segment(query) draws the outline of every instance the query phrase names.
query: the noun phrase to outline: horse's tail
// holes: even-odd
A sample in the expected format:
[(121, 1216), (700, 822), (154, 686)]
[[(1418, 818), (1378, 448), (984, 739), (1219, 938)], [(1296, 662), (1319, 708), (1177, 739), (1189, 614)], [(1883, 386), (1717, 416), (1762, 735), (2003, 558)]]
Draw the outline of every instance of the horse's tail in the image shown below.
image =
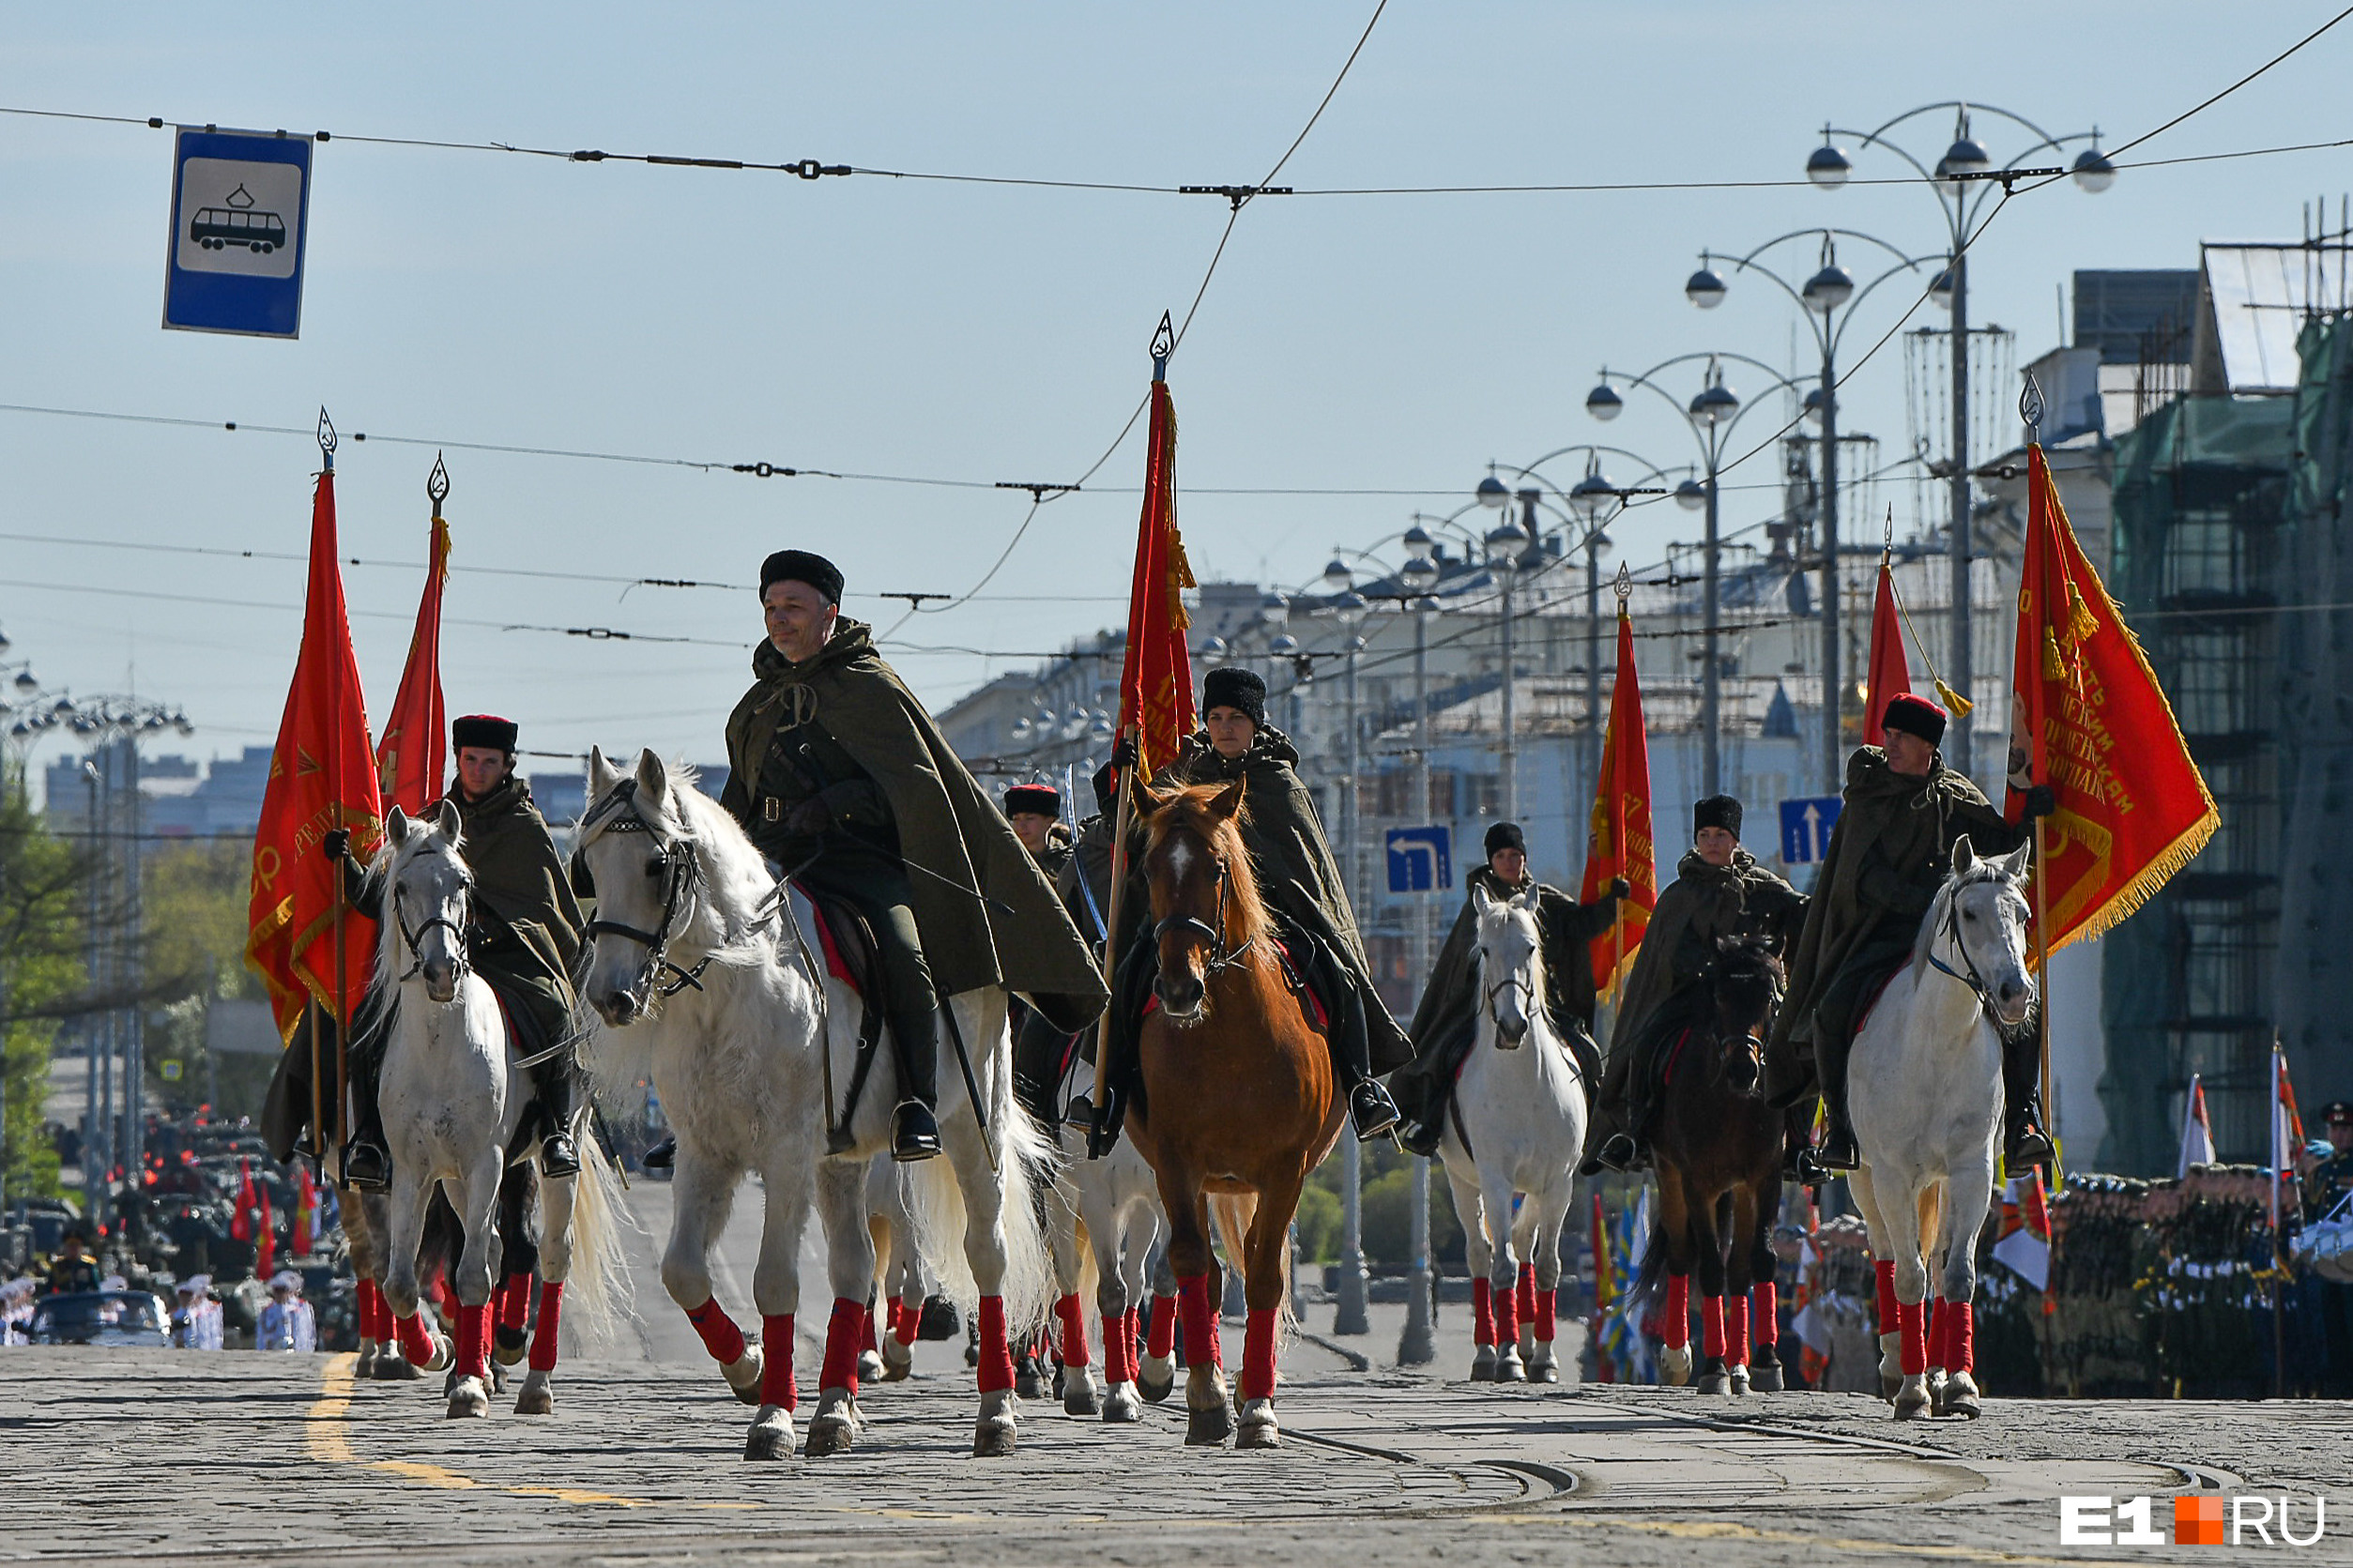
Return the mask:
[(618, 1171), (594, 1137), (579, 1139), (582, 1169), (573, 1181), (572, 1223), (573, 1265), (567, 1276), (565, 1323), (578, 1332), (582, 1343), (593, 1348), (610, 1347), (623, 1320), (634, 1316), (632, 1285), (621, 1243), (622, 1209)]
[(1634, 1281), (1627, 1293), (1625, 1313), (1627, 1322), (1642, 1323), (1663, 1304), (1668, 1269), (1668, 1257), (1663, 1227), (1654, 1224), (1649, 1230)]
[[(1260, 1198), (1255, 1193), (1209, 1195), (1208, 1208), (1230, 1271), (1245, 1271), (1245, 1238), (1258, 1217)], [(1277, 1310), (1278, 1339), (1287, 1343), (1298, 1326), (1291, 1290), (1283, 1290)], [(1288, 1281), (1292, 1268), (1290, 1234), (1287, 1227), (1283, 1245), (1281, 1275)]]
[[(1044, 1190), (1060, 1179), (1059, 1152), (1018, 1104), (1014, 1093), (1009, 1050), (1001, 1045), (976, 1064), (987, 1103), (986, 1119), (994, 1150), (1001, 1216), (1006, 1245), (1006, 1269), (1001, 1290), (1009, 1336), (1016, 1343), (1048, 1324), (1056, 1298), (1056, 1276), (1042, 1217)], [(909, 1196), (919, 1251), (939, 1281), (940, 1289), (968, 1313), (976, 1311), (979, 1292), (962, 1245), (970, 1217), (952, 1165), (937, 1158), (909, 1167)], [(1009, 1040), (1000, 1026), (999, 1042)]]

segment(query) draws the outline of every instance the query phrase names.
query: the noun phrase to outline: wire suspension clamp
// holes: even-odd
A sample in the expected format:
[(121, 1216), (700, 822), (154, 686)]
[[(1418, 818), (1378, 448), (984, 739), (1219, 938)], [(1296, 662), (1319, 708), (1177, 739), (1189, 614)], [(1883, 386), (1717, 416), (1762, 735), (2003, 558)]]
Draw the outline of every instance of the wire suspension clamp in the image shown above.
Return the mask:
[(1184, 185), (1178, 188), (1180, 194), (1211, 194), (1223, 197), (1229, 201), (1232, 209), (1237, 210), (1248, 201), (1261, 195), (1285, 195), (1294, 193), (1294, 188), (1283, 186), (1221, 185)]

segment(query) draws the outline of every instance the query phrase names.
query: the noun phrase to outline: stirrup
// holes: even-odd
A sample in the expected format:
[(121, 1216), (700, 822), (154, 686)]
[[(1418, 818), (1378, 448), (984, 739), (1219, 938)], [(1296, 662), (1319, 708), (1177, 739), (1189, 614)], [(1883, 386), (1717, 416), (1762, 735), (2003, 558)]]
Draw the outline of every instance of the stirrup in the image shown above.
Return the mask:
[(578, 1153), (568, 1134), (554, 1132), (542, 1141), (540, 1164), (542, 1175), (558, 1180), (578, 1176), (581, 1168)]
[(891, 1156), (897, 1163), (911, 1163), (937, 1157), (942, 1150), (935, 1114), (923, 1102), (911, 1099), (901, 1103), (894, 1112), (893, 1119)]
[(1860, 1163), (1858, 1144), (1852, 1131), (1833, 1121), (1826, 1132), (1824, 1141), (1817, 1153), (1818, 1162), (1824, 1169), (1833, 1172), (1845, 1172), (1857, 1168)]
[(2042, 1166), (2055, 1158), (2055, 1150), (2048, 1135), (2034, 1119), (2029, 1115), (2023, 1117), (2005, 1134), (2005, 1166), (2013, 1173), (2020, 1172), (2030, 1166)]
[(379, 1145), (356, 1137), (344, 1146), (341, 1158), (343, 1184), (355, 1190), (375, 1192), (389, 1190), (390, 1170), (389, 1156)]
[(1368, 1142), (1391, 1133), (1399, 1125), (1399, 1115), (1392, 1099), (1377, 1081), (1365, 1079), (1350, 1091), (1350, 1119), (1358, 1141)]
[(1642, 1165), (1643, 1149), (1630, 1134), (1622, 1132), (1613, 1134), (1597, 1150), (1592, 1162), (1608, 1169), (1621, 1173), (1630, 1172)]

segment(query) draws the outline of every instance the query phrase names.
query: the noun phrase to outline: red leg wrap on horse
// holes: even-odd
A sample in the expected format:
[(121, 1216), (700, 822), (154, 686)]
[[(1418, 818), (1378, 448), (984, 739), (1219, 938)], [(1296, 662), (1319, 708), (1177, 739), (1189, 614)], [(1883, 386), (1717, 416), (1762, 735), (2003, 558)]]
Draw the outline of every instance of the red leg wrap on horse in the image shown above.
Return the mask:
[(1724, 1299), (1721, 1295), (1703, 1294), (1701, 1305), (1702, 1342), (1704, 1354), (1712, 1358), (1725, 1358), (1728, 1353), (1724, 1312)]
[(1689, 1275), (1670, 1273), (1669, 1278), (1663, 1327), (1663, 1343), (1671, 1348), (1686, 1348), (1688, 1345), (1689, 1313)]
[(1003, 1300), (1001, 1296), (983, 1296), (978, 1302), (978, 1330), (980, 1359), (978, 1364), (978, 1389), (985, 1393), (1009, 1389), (1014, 1385), (1014, 1366), (1008, 1341)]
[(921, 1316), (921, 1305), (894, 1298), (893, 1335), (901, 1346), (910, 1346), (915, 1342), (920, 1329)]
[(424, 1328), (420, 1314), (413, 1313), (407, 1317), (396, 1319), (396, 1331), (403, 1356), (420, 1367), (433, 1360), (434, 1348), (431, 1337)]
[(562, 1297), (564, 1283), (560, 1281), (542, 1282), (540, 1289), (539, 1313), (528, 1355), (528, 1367), (535, 1371), (551, 1372), (557, 1364)]
[(1276, 1383), (1276, 1345), (1277, 1311), (1273, 1308), (1248, 1310), (1246, 1324), (1244, 1369), (1241, 1383), (1243, 1397), (1246, 1399), (1271, 1397)]
[(363, 1337), (382, 1343), (390, 1337), (389, 1317), (382, 1297), (380, 1287), (374, 1279), (362, 1277), (356, 1282), (356, 1296), (359, 1319), (359, 1332)]
[(746, 1349), (744, 1338), (740, 1329), (712, 1297), (687, 1315), (710, 1354), (723, 1364), (729, 1364), (742, 1359)]
[(1138, 1316), (1136, 1307), (1129, 1307), (1115, 1319), (1105, 1323), (1105, 1376), (1109, 1382), (1133, 1382), (1138, 1375), (1137, 1338)]
[(489, 1302), (477, 1306), (459, 1305), (457, 1337), (457, 1365), (461, 1376), (487, 1379), (489, 1346), (494, 1310)]
[(1955, 1302), (1948, 1307), (1947, 1369), (1951, 1372), (1972, 1372), (1974, 1360), (1974, 1308), (1971, 1302)]
[(1515, 1301), (1517, 1320), (1523, 1325), (1534, 1323), (1536, 1312), (1536, 1291), (1533, 1263), (1523, 1263), (1520, 1268), (1517, 1286)]
[(1894, 1285), (1894, 1264), (1892, 1260), (1874, 1260), (1877, 1304), (1877, 1332), (1884, 1334), (1899, 1331), (1898, 1307)]
[(527, 1273), (508, 1275), (503, 1291), (498, 1300), (498, 1325), (504, 1328), (517, 1330), (524, 1327), (528, 1315), (530, 1291), (536, 1276)]
[(1076, 1292), (1062, 1296), (1055, 1304), (1061, 1330), (1061, 1358), (1066, 1367), (1083, 1367), (1090, 1364), (1090, 1350), (1086, 1331), (1085, 1312)]
[(863, 1302), (836, 1297), (828, 1328), (826, 1347), (820, 1378), (820, 1389), (845, 1389), (854, 1395), (858, 1390), (858, 1367), (862, 1336), (861, 1322), (868, 1317)]
[(1222, 1364), (1216, 1305), (1211, 1298), (1207, 1274), (1179, 1278), (1179, 1300), (1188, 1362), (1195, 1365)]
[(1519, 1337), (1516, 1293), (1513, 1287), (1491, 1291), (1493, 1324), (1495, 1342), (1498, 1347), (1516, 1347)]
[(1917, 1376), (1925, 1372), (1928, 1361), (1925, 1335), (1925, 1302), (1899, 1303), (1897, 1307), (1899, 1329), (1902, 1338), (1902, 1370), (1906, 1377)]
[(1752, 1286), (1750, 1295), (1751, 1333), (1754, 1343), (1760, 1347), (1769, 1347), (1778, 1344), (1778, 1299), (1776, 1283), (1768, 1281)]
[(1932, 1367), (1944, 1368), (1948, 1366), (1946, 1357), (1946, 1337), (1948, 1328), (1947, 1302), (1940, 1296), (1932, 1299), (1928, 1304), (1928, 1326), (1926, 1339), (1927, 1364)]
[(1495, 1324), (1492, 1307), (1490, 1282), (1482, 1275), (1472, 1280), (1472, 1287), (1474, 1344), (1481, 1347), (1490, 1347), (1496, 1343)]
[(780, 1407), (788, 1411), (797, 1409), (797, 1384), (794, 1375), (794, 1314), (762, 1316), (763, 1362), (761, 1387), (761, 1403)]
[(1539, 1289), (1535, 1292), (1533, 1322), (1536, 1339), (1540, 1343), (1551, 1343), (1556, 1337), (1556, 1291), (1551, 1289)]
[(1174, 1298), (1155, 1294), (1152, 1301), (1147, 1336), (1147, 1352), (1155, 1358), (1168, 1359), (1173, 1352), (1178, 1303)]
[(1747, 1365), (1749, 1362), (1749, 1316), (1741, 1297), (1728, 1297), (1724, 1299), (1722, 1315), (1725, 1347), (1724, 1355), (1728, 1366)]
[(863, 1313), (861, 1333), (861, 1352), (879, 1351), (879, 1342), (873, 1310), (869, 1307)]

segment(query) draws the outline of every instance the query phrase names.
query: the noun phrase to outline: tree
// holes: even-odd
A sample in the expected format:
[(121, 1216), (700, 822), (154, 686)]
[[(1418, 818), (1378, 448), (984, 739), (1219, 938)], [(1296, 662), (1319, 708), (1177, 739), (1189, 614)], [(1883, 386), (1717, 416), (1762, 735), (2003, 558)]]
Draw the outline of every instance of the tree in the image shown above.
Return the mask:
[(70, 846), (49, 833), (29, 810), (14, 781), (0, 774), (0, 1073), (5, 1073), (5, 1118), (0, 1119), (0, 1165), (9, 1195), (54, 1195), (58, 1189), (59, 1156), (45, 1129), (52, 1052), (59, 1018), (69, 1015), (84, 989), (82, 906), (86, 870)]

